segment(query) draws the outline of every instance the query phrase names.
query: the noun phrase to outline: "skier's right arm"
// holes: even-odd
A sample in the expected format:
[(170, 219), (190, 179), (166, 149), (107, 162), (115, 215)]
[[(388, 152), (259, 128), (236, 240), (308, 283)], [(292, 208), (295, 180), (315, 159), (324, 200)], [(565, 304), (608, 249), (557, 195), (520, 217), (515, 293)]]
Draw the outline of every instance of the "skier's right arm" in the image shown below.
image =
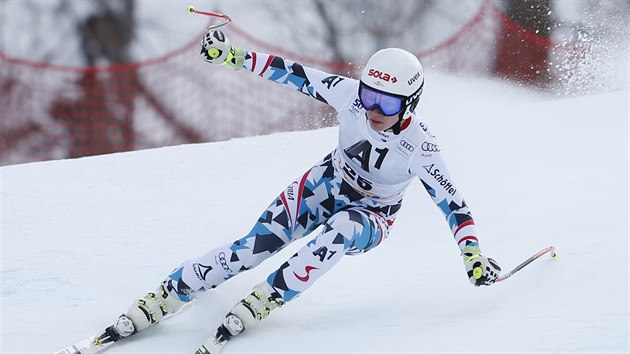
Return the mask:
[(233, 46), (225, 35), (219, 31), (214, 31), (205, 35), (201, 44), (201, 57), (209, 63), (225, 65), (235, 70), (244, 69), (274, 82), (283, 84), (331, 106), (339, 111), (350, 96), (356, 93), (356, 81), (346, 77), (317, 70), (283, 58), (278, 56), (250, 51), (244, 51)]

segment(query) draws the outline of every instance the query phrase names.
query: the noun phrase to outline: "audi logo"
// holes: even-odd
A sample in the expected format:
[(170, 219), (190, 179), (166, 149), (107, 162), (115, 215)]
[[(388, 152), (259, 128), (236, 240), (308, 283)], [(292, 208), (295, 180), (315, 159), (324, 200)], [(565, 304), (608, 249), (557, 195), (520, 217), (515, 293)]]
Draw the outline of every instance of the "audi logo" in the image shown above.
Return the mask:
[(440, 147), (436, 144), (431, 143), (427, 142), (425, 142), (421, 145), (421, 149), (424, 151), (429, 152), (439, 152), (441, 151)]
[(219, 260), (223, 269), (228, 272), (232, 272), (232, 271), (229, 267), (226, 259), (226, 255), (224, 252), (220, 252), (218, 256), (219, 256)]
[(401, 140), (400, 145), (407, 150), (411, 152), (412, 152), (416, 149), (415, 148), (412, 144), (405, 140)]

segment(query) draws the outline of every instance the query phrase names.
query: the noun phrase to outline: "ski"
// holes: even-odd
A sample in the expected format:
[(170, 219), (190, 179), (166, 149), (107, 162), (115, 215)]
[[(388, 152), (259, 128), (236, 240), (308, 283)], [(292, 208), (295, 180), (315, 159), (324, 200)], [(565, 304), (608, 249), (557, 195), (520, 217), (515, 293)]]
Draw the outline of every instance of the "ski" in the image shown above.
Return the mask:
[[(106, 332), (99, 335), (94, 335), (73, 344), (54, 353), (55, 354), (99, 354), (110, 348), (115, 342), (109, 338), (109, 336)], [(216, 354), (220, 353), (227, 343), (229, 338), (231, 336), (226, 328), (222, 325), (215, 329), (212, 333), (194, 352), (194, 354)]]
[(54, 354), (95, 354), (103, 352), (110, 347), (116, 342), (121, 339), (132, 335), (135, 331), (132, 321), (123, 314), (120, 316), (115, 324), (106, 328), (101, 334), (93, 335), (58, 351)]
[(115, 342), (109, 335), (107, 332), (105, 332), (99, 335), (94, 335), (73, 344), (61, 350), (54, 353), (55, 354), (95, 354), (100, 353), (112, 346)]
[[(75, 343), (54, 353), (55, 354), (96, 354), (101, 353), (108, 349), (119, 340), (126, 338), (117, 334), (113, 328), (115, 326), (110, 326), (104, 330), (101, 334), (91, 336)], [(191, 302), (185, 305), (176, 313), (165, 316), (162, 321), (183, 312), (187, 310), (192, 306), (193, 302)], [(119, 319), (123, 317), (122, 315)]]
[(222, 337), (219, 333), (221, 326), (220, 326), (195, 350), (193, 354), (216, 354), (220, 353), (227, 344), (228, 340), (224, 337)]
[(222, 324), (217, 327), (211, 334), (192, 354), (219, 354), (227, 344), (232, 337), (243, 332), (244, 328), (242, 321), (238, 317), (231, 313), (229, 313)]

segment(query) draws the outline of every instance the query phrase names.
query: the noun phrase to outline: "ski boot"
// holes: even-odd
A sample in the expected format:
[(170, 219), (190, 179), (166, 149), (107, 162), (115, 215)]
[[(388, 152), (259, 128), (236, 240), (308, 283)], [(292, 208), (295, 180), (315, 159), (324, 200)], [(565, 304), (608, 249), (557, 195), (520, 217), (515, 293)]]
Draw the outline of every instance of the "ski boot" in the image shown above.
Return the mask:
[(133, 323), (137, 332), (145, 329), (160, 322), (163, 318), (174, 314), (184, 306), (192, 301), (190, 289), (184, 294), (179, 293), (172, 285), (172, 280), (166, 280), (158, 288), (155, 293), (149, 293), (143, 298), (137, 300), (127, 311), (126, 315)]
[(255, 286), (252, 292), (234, 306), (232, 310), (228, 313), (223, 322), (208, 338), (203, 344), (196, 349), (195, 354), (212, 354), (219, 353), (231, 338), (241, 333), (245, 330), (255, 327), (261, 321), (268, 316), (271, 311), (284, 305), (284, 301), (278, 293), (265, 282)]
[[(155, 292), (151, 292), (142, 298), (138, 299), (128, 310), (128, 311), (120, 316), (115, 324), (107, 328), (106, 331), (110, 336), (113, 341), (130, 336), (149, 327), (158, 323), (163, 319), (176, 313), (185, 305), (192, 301), (191, 292), (189, 288), (179, 289), (183, 294), (177, 291), (172, 284), (173, 280), (169, 279), (161, 283)], [(177, 283), (181, 286), (182, 282)]]
[(265, 282), (256, 285), (251, 293), (234, 306), (230, 313), (225, 317), (236, 316), (243, 323), (243, 330), (255, 327), (261, 321), (268, 316), (271, 311), (282, 306), (285, 302), (278, 293)]

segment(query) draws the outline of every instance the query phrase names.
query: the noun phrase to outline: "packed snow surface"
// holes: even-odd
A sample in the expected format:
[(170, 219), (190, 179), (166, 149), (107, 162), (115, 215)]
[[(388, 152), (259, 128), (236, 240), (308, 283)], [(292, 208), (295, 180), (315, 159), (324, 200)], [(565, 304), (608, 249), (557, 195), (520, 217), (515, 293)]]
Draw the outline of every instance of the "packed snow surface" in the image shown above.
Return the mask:
[[(452, 175), (475, 216), (482, 250), (508, 271), (543, 247), (556, 245), (559, 259), (541, 258), (501, 284), (479, 288), (469, 285), (458, 249), (443, 218), (418, 181), (412, 182), (392, 233), (380, 246), (364, 255), (345, 258), (306, 293), (275, 312), (257, 328), (242, 334), (226, 347), (225, 354), (244, 353), (626, 353), (628, 348), (628, 90), (571, 98), (553, 98), (488, 80), (446, 76), (428, 72), (419, 112), (439, 140)], [(50, 353), (101, 330), (127, 309), (134, 299), (154, 290), (162, 279), (181, 262), (245, 235), (263, 210), (283, 188), (336, 146), (337, 127), (311, 131), (285, 133), (213, 143), (180, 146), (86, 158), (0, 167), (2, 252), (2, 353)], [(109, 353), (191, 353), (234, 304), (315, 234), (300, 240), (255, 269), (237, 276), (216, 289), (202, 293), (193, 308), (113, 347)]]

